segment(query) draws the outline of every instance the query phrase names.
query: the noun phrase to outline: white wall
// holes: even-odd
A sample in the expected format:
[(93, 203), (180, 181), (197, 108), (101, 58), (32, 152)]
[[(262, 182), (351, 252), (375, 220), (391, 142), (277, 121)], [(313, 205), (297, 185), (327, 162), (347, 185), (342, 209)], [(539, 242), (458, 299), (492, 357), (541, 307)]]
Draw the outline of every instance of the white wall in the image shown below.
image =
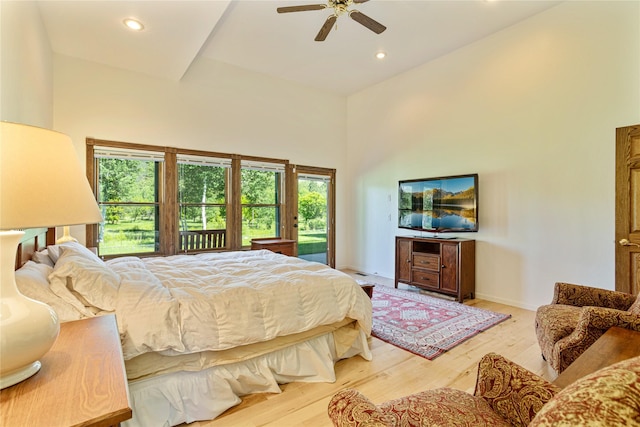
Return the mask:
[(394, 235), (415, 234), (397, 228), (397, 180), (469, 173), (480, 173), (479, 232), (459, 236), (477, 239), (476, 296), (532, 309), (551, 300), (555, 280), (582, 283), (614, 289), (614, 176), (615, 128), (640, 123), (640, 2), (578, 2), (567, 2), (455, 52), (348, 98), (348, 123), (350, 194), (350, 263), (354, 269), (394, 277)]
[[(170, 81), (59, 55), (54, 55), (54, 123), (56, 129), (71, 136), (80, 156), (84, 158), (86, 137), (167, 146), (286, 159), (293, 163), (337, 169), (336, 266), (345, 265), (346, 234), (345, 229), (347, 204), (346, 193), (346, 98), (269, 77), (206, 59), (196, 61), (180, 82)], [(71, 231), (74, 236), (84, 235), (84, 230), (77, 227)]]
[(0, 1), (0, 120), (50, 128), (52, 124), (53, 110), (52, 65), (52, 54), (50, 45), (38, 8), (34, 2)]

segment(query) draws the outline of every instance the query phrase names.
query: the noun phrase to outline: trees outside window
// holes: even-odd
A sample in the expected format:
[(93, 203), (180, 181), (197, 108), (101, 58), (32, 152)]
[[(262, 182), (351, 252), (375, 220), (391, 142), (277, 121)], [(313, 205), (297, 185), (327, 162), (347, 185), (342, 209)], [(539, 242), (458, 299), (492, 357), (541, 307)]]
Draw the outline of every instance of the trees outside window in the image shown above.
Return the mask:
[(298, 256), (303, 258), (321, 262), (327, 262), (328, 242), (328, 201), (329, 179), (324, 176), (315, 176), (302, 173), (298, 175), (297, 186), (298, 184)]
[(200, 165), (187, 161), (178, 156), (178, 197), (180, 209), (179, 214), (179, 231), (208, 230), (227, 230), (227, 207), (226, 205), (228, 173), (229, 166), (212, 163), (207, 164), (204, 160)]
[[(300, 219), (309, 230), (320, 229), (324, 229), (326, 226), (326, 197), (322, 194), (313, 190), (299, 197), (299, 207), (298, 205)], [(324, 224), (320, 222), (324, 219)]]
[(107, 255), (125, 253), (140, 253), (157, 252), (159, 241), (158, 191), (155, 184), (160, 172), (161, 162), (153, 160), (134, 160), (108, 157), (97, 159), (98, 181), (99, 182), (97, 199), (105, 220), (100, 226), (100, 255)]
[(243, 166), (241, 170), (241, 200), (242, 222), (242, 246), (249, 246), (252, 238), (271, 237), (279, 237), (281, 225), (281, 199), (284, 170), (268, 170), (255, 166)]

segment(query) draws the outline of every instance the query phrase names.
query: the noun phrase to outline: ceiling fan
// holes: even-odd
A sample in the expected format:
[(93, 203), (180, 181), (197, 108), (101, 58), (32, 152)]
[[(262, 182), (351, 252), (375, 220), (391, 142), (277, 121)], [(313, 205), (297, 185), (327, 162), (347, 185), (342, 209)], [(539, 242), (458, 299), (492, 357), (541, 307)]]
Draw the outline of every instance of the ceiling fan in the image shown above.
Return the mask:
[(327, 8), (333, 8), (334, 12), (328, 17), (315, 38), (315, 41), (324, 41), (335, 24), (336, 21), (339, 16), (346, 13), (354, 20), (377, 34), (381, 34), (387, 28), (383, 25), (357, 10), (348, 10), (353, 3), (358, 4), (367, 2), (369, 0), (328, 0), (328, 4), (315, 4), (294, 6), (282, 7), (277, 8), (278, 13), (300, 12), (301, 11), (321, 10)]

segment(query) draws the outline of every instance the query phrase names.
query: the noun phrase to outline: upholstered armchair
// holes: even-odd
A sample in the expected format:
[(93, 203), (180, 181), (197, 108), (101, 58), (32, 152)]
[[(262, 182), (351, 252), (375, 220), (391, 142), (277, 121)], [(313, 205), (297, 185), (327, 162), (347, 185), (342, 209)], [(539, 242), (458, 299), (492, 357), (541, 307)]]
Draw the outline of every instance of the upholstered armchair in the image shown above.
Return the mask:
[(564, 370), (601, 336), (611, 327), (615, 326), (640, 331), (640, 297), (625, 293), (579, 285), (559, 282), (555, 284), (554, 296), (551, 304), (539, 307), (536, 312), (535, 327), (537, 338), (544, 358), (558, 374)]
[(329, 416), (335, 427), (408, 427), (445, 426), (449, 427), (518, 426), (542, 427), (595, 425), (602, 426), (627, 425), (640, 425), (640, 357), (621, 362), (584, 377), (562, 390), (540, 377), (496, 354), (491, 353), (484, 356), (480, 362), (474, 395), (450, 388), (443, 388), (419, 393), (376, 405), (355, 389), (346, 389), (333, 396), (328, 407)]
[(527, 426), (539, 409), (558, 392), (559, 388), (518, 365), (495, 353), (488, 353), (479, 362), (475, 391), (473, 395), (459, 390), (444, 388), (426, 391), (387, 402), (377, 406), (356, 390), (345, 389), (334, 396), (329, 405), (329, 415), (336, 427), (350, 427), (365, 426), (369, 427), (408, 426)]

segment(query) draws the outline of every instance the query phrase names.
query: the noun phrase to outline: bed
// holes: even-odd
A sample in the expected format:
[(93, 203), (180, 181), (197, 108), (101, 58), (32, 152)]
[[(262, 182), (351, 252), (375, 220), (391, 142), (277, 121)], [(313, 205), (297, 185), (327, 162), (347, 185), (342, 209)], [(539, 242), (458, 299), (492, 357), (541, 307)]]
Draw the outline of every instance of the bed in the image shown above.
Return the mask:
[(34, 234), (41, 243), (32, 244), (34, 233), (20, 247), (17, 258), (16, 283), (23, 294), (51, 305), (63, 322), (110, 313), (116, 313), (128, 379), (133, 417), (124, 426), (167, 426), (215, 418), (240, 402), (243, 395), (263, 392), (280, 393), (280, 384), (291, 382), (335, 382), (334, 364), (337, 360), (358, 355), (367, 360), (372, 359), (367, 340), (371, 330), (371, 301), (352, 277), (327, 266), (262, 250), (254, 251), (222, 252), (142, 258), (122, 257), (104, 262), (77, 242), (54, 246), (40, 231)]

